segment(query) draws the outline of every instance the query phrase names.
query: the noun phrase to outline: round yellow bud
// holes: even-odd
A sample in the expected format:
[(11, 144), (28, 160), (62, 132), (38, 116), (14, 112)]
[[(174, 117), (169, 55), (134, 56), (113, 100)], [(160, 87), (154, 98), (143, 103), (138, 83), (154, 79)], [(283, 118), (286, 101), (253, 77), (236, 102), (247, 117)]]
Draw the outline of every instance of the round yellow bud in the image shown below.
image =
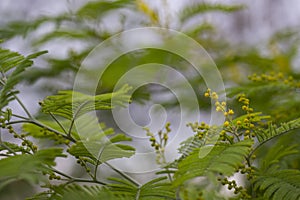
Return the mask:
[(219, 105), (218, 107), (217, 105), (216, 110), (218, 112), (222, 111), (222, 109)]
[(231, 124), (227, 121), (225, 121), (224, 124), (225, 127), (227, 127)]
[(213, 92), (212, 95), (212, 99), (213, 99), (217, 100), (218, 98), (218, 96), (216, 92)]
[(233, 115), (234, 113), (234, 112), (231, 108), (228, 112), (229, 115)]

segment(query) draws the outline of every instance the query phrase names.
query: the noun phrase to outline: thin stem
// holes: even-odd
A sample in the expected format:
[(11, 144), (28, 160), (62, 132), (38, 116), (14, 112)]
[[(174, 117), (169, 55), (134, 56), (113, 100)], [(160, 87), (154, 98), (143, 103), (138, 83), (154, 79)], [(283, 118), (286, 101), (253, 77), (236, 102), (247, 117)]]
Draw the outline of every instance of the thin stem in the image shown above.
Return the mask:
[(17, 155), (16, 152), (5, 144), (3, 143), (2, 138), (2, 133), (0, 129), (0, 146), (4, 147), (6, 149), (10, 152), (14, 154), (15, 155)]
[(234, 135), (237, 139), (239, 143), (241, 141), (239, 137), (238, 131), (238, 127), (234, 127), (232, 130), (232, 134), (234, 134)]
[(28, 120), (28, 118), (20, 115), (14, 114), (11, 115), (13, 116), (21, 119)]
[(19, 104), (25, 112), (30, 119), (33, 119), (32, 115), (30, 113), (26, 107), (20, 99), (15, 95), (14, 96), (15, 98)]
[(139, 200), (140, 199), (140, 195), (141, 189), (142, 188), (138, 187), (138, 190), (136, 194), (135, 200)]
[(5, 154), (0, 153), (0, 156), (7, 157), (11, 157), (13, 155)]
[(84, 179), (73, 178), (75, 179), (72, 179), (66, 183), (69, 184), (76, 182), (87, 183), (95, 183), (100, 184), (105, 186), (106, 184), (107, 186), (107, 183), (100, 181), (96, 180)]
[(99, 155), (97, 161), (94, 171), (94, 179), (97, 179), (97, 173), (99, 165), (103, 163), (100, 161), (100, 160), (103, 150), (105, 147), (102, 147)]
[(124, 178), (133, 183), (134, 185), (139, 186), (141, 185), (129, 176), (123, 172), (117, 169), (113, 166), (106, 162), (104, 162), (105, 164), (113, 170)]
[(97, 173), (100, 162), (99, 164), (99, 160), (97, 160), (97, 162), (95, 166), (94, 173), (94, 179), (97, 179)]
[(43, 128), (45, 128), (50, 131), (62, 136), (63, 137), (66, 139), (67, 139), (75, 143), (76, 141), (75, 139), (68, 135), (65, 135), (62, 133), (44, 124), (43, 124), (36, 120), (34, 120), (30, 123), (32, 123)]
[(74, 178), (62, 172), (52, 168), (49, 169), (56, 173), (69, 179), (74, 179)]
[(56, 118), (50, 111), (49, 113), (50, 115), (60, 127), (64, 132), (66, 134), (68, 134), (66, 130), (63, 126)]
[(64, 173), (55, 169), (50, 168), (52, 169), (51, 170), (58, 174), (67, 178), (66, 181), (68, 181), (67, 184), (70, 184), (74, 182), (82, 182), (91, 183), (95, 183), (103, 185), (108, 185), (105, 183), (97, 180), (83, 179), (75, 178)]
[(250, 153), (248, 157), (248, 158), (252, 158), (251, 157), (257, 149), (259, 149), (262, 145), (271, 140), (274, 138), (275, 138), (284, 134), (292, 130), (287, 130), (289, 131), (285, 131), (272, 137), (265, 140), (259, 143)]
[(12, 121), (5, 124), (8, 125), (23, 123), (29, 123), (34, 124), (42, 128), (44, 128), (50, 131), (62, 136), (62, 137), (71, 141), (75, 143), (76, 141), (75, 139), (70, 136), (68, 136), (48, 126), (39, 122), (40, 121), (34, 120), (26, 119), (28, 120), (20, 120)]
[(73, 119), (72, 119), (70, 127), (67, 135), (70, 136), (71, 134), (72, 129), (73, 127), (78, 114), (79, 114), (80, 111), (83, 107), (85, 105), (89, 102), (87, 101), (84, 102), (84, 103), (79, 106), (74, 114)]
[(6, 149), (10, 152), (14, 154), (15, 155), (17, 155), (15, 151), (6, 145), (1, 141), (0, 144), (0, 146), (4, 147)]

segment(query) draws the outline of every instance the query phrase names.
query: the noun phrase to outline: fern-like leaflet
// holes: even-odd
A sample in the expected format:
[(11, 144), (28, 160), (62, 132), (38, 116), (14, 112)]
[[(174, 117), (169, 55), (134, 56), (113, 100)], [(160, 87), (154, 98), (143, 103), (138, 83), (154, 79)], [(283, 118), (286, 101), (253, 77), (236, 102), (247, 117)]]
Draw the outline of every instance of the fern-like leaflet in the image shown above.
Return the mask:
[(280, 200), (284, 199), (285, 200), (295, 200), (300, 198), (300, 171), (298, 170), (287, 169), (285, 170), (279, 170), (275, 168), (277, 167), (273, 167), (273, 169), (269, 169), (268, 171), (269, 172), (259, 173), (257, 177), (254, 181), (254, 190), (258, 190), (263, 192), (263, 195), (264, 199)]
[(47, 51), (43, 51), (32, 54), (25, 57), (24, 56), (19, 54), (20, 53), (13, 52), (9, 50), (0, 48), (0, 71), (2, 75), (2, 77), (0, 81), (1, 88), (0, 97), (0, 109), (8, 105), (9, 102), (15, 99), (15, 95), (19, 92), (15, 90), (14, 89), (15, 85), (22, 81), (22, 74), (28, 67), (32, 66), (33, 62), (32, 59), (44, 54), (48, 52)]
[(284, 134), (293, 130), (298, 129), (300, 128), (300, 118), (287, 122), (283, 123), (278, 127), (276, 125), (270, 124), (269, 124), (267, 129), (261, 129), (255, 132), (257, 138), (260, 143), (264, 143), (268, 141), (277, 136)]
[(206, 157), (202, 158), (199, 158), (199, 154), (207, 148), (211, 149), (211, 146), (205, 146), (195, 151), (180, 162), (178, 166), (178, 170), (175, 174), (175, 179), (174, 184), (177, 185), (183, 184), (186, 181), (199, 176), (204, 176), (210, 172), (214, 172), (221, 173), (225, 175), (232, 175), (239, 165), (244, 161), (246, 156), (250, 152), (250, 148), (254, 142), (251, 140), (246, 140), (232, 144), (217, 143), (212, 150), (208, 153)]

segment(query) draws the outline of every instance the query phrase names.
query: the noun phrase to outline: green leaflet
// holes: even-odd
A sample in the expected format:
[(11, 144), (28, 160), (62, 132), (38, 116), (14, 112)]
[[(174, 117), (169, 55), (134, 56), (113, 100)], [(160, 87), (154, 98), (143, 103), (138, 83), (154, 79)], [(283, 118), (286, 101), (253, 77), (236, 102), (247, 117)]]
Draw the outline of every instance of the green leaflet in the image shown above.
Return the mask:
[[(16, 144), (8, 142), (2, 142), (0, 145), (0, 152), (2, 153), (6, 152), (4, 153), (12, 155), (11, 154), (14, 152), (15, 153), (19, 152), (26, 153), (30, 153), (30, 151), (29, 151), (22, 146), (20, 146)], [(12, 150), (13, 152), (10, 151), (8, 149)]]
[(133, 1), (131, 0), (117, 0), (113, 1), (96, 1), (90, 2), (85, 5), (76, 12), (77, 16), (80, 17), (92, 20), (96, 20), (102, 17), (109, 12), (112, 11), (122, 8), (123, 8), (131, 4), (132, 4)]
[(206, 12), (211, 12), (215, 11), (224, 12), (232, 12), (243, 9), (245, 7), (241, 5), (230, 5), (220, 4), (204, 3), (202, 2), (200, 3), (195, 4), (185, 7), (183, 10), (180, 17), (181, 21), (184, 22), (195, 16), (199, 14), (202, 14)]
[(126, 180), (121, 179), (117, 178), (109, 178), (115, 183), (113, 183), (108, 186), (110, 190), (114, 194), (122, 196), (127, 196), (131, 198), (131, 199), (142, 200), (152, 200), (171, 199), (175, 199), (175, 193), (169, 182), (165, 181), (168, 178), (164, 177), (159, 177), (148, 182), (141, 186), (137, 186)]
[[(181, 155), (181, 157), (168, 165), (168, 167), (175, 168), (177, 168), (178, 163), (186, 157), (192, 153), (196, 150), (203, 146), (208, 145), (212, 142), (213, 144), (215, 140), (216, 141), (220, 131), (221, 131), (222, 127), (215, 126), (209, 130), (206, 137), (201, 139), (196, 135), (189, 138), (185, 141), (184, 141), (180, 144), (180, 148), (178, 150)], [(211, 149), (209, 148), (205, 149), (208, 151)], [(201, 154), (205, 156), (204, 152)]]
[(50, 171), (47, 167), (51, 166), (55, 166), (56, 163), (54, 161), (56, 157), (65, 157), (65, 155), (61, 153), (64, 151), (60, 148), (52, 148), (50, 149), (46, 149), (37, 151), (34, 155), (22, 154), (24, 155), (17, 155), (0, 160), (0, 181), (2, 182), (1, 187), (6, 185), (2, 183), (8, 183), (8, 180), (23, 179), (32, 183), (36, 183), (45, 179), (42, 176), (42, 171)]
[(105, 188), (96, 186), (81, 186), (74, 184), (66, 186), (57, 186), (52, 188), (53, 191), (46, 192), (40, 193), (34, 196), (35, 197), (28, 198), (25, 200), (41, 200), (45, 199), (46, 200), (50, 199), (61, 200), (81, 200), (85, 199), (90, 200), (95, 200), (104, 199), (111, 200), (109, 199), (118, 200), (132, 200), (132, 199), (124, 197), (119, 197), (115, 195), (111, 192)]
[[(231, 145), (222, 143), (217, 143), (209, 153), (206, 157), (199, 159), (199, 153), (199, 149), (195, 151), (179, 163), (178, 170), (175, 174), (175, 178), (174, 185), (177, 186), (182, 184), (186, 181), (199, 176), (205, 176), (209, 172), (214, 172), (221, 173), (228, 176), (232, 175), (240, 163), (241, 164), (245, 160), (245, 156), (250, 152), (250, 148), (254, 142), (251, 140), (246, 140), (244, 141), (238, 142)], [(206, 147), (201, 147), (200, 151), (202, 151), (201, 149)], [(211, 148), (210, 146), (206, 148)]]
[[(58, 138), (56, 133), (50, 131), (46, 131), (46, 129), (31, 123), (24, 123), (22, 127), (23, 131), (29, 135), (35, 138), (48, 139), (57, 140)], [(48, 127), (52, 128), (52, 129), (65, 135), (66, 135), (65, 131), (68, 131), (70, 127), (71, 123), (70, 121), (65, 119), (61, 120), (59, 120), (60, 126), (57, 122), (53, 121), (40, 119), (38, 122)], [(73, 127), (70, 133), (71, 133), (72, 138), (73, 136), (75, 139), (79, 139), (79, 137)]]
[(135, 151), (135, 149), (129, 145), (115, 144), (107, 142), (108, 143), (102, 143), (100, 140), (99, 142), (95, 141), (80, 141), (82, 142), (78, 142), (71, 147), (68, 151), (68, 152), (74, 156), (79, 157), (86, 158), (90, 158), (89, 162), (92, 162), (93, 164), (106, 162), (106, 161), (118, 158), (127, 157), (134, 155)]
[[(46, 53), (47, 53), (47, 51), (43, 51), (32, 54), (25, 57), (15, 52), (13, 52), (9, 50), (0, 48), (0, 72), (4, 74), (5, 75), (1, 78), (1, 82), (0, 84), (1, 88), (0, 95), (0, 107), (1, 109), (7, 105), (10, 101), (14, 100), (14, 95), (18, 93), (18, 91), (15, 91), (14, 88), (22, 79), (22, 77), (21, 77), (23, 73), (28, 67), (32, 66), (33, 62), (31, 59), (33, 59), (37, 57)], [(14, 68), (12, 72), (8, 74), (8, 71), (12, 70)]]
[(0, 27), (0, 38), (7, 39), (9, 39), (20, 35), (21, 36), (26, 37), (28, 33), (34, 31), (40, 27), (43, 23), (48, 22), (60, 23), (63, 19), (67, 18), (67, 16), (63, 15), (55, 17), (41, 17), (37, 19), (34, 21), (13, 21), (9, 23), (4, 26)]
[(81, 40), (86, 41), (90, 38), (91, 40), (97, 38), (95, 37), (100, 37), (94, 31), (90, 30), (85, 30), (79, 29), (81, 30), (75, 29), (76, 30), (68, 29), (63, 29), (59, 30), (56, 30), (47, 34), (46, 34), (42, 37), (34, 42), (35, 45), (41, 45), (55, 39), (62, 38), (64, 39), (73, 41), (74, 40)]
[(102, 94), (94, 96), (87, 95), (79, 92), (73, 91), (59, 91), (57, 95), (49, 96), (41, 103), (43, 113), (50, 113), (55, 114), (61, 116), (70, 120), (74, 120), (82, 115), (94, 110), (108, 109), (112, 109), (116, 106), (123, 106), (130, 101), (130, 96), (126, 93), (132, 88), (127, 85), (125, 85), (117, 91), (113, 93)]
[(275, 165), (279, 165), (282, 159), (290, 155), (294, 155), (299, 154), (299, 151), (295, 148), (299, 145), (285, 146), (280, 143), (280, 142), (276, 144), (269, 149), (268, 149), (267, 153), (263, 152), (265, 154), (261, 160), (260, 163), (260, 170), (266, 172)]
[(293, 130), (298, 129), (300, 128), (300, 118), (287, 122), (283, 123), (278, 127), (276, 125), (270, 124), (269, 125), (267, 129), (260, 129), (260, 130), (255, 132), (256, 135), (258, 140), (260, 143), (264, 143), (268, 141), (273, 138), (286, 133)]
[(117, 158), (128, 157), (132, 156), (135, 152), (134, 148), (128, 145), (122, 144), (117, 144), (120, 142), (126, 142), (132, 139), (123, 134), (115, 134), (113, 129), (107, 129), (102, 125), (101, 127), (96, 119), (89, 115), (82, 115), (75, 121), (75, 125), (81, 140), (77, 141), (69, 150), (69, 153), (75, 156), (88, 158), (91, 159), (90, 162), (99, 163), (100, 164), (109, 160), (115, 159)]
[(266, 172), (260, 173), (258, 174), (257, 178), (253, 181), (254, 185), (254, 190), (261, 191), (263, 191), (263, 195), (264, 199), (281, 200), (298, 200), (300, 197), (300, 171), (298, 170), (278, 170), (274, 169), (276, 170), (270, 170)]

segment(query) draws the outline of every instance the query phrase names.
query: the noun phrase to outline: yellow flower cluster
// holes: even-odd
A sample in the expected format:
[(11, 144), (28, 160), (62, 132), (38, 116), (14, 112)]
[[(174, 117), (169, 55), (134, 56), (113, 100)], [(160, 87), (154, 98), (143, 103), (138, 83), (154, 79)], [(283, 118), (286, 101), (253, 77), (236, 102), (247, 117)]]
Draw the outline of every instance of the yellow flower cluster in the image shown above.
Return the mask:
[(279, 73), (272, 72), (269, 74), (262, 74), (260, 75), (254, 74), (248, 77), (248, 79), (254, 82), (276, 82), (283, 83), (292, 87), (300, 88), (300, 82), (296, 81), (292, 76), (287, 76), (289, 77), (284, 76), (283, 73), (279, 72)]
[(151, 145), (156, 151), (156, 162), (159, 164), (164, 164), (165, 162), (164, 152), (169, 138), (169, 133), (171, 132), (170, 123), (171, 122), (167, 122), (165, 126), (165, 131), (162, 130), (158, 131), (158, 139), (156, 139), (155, 135), (151, 132), (150, 132), (149, 128), (144, 128), (144, 129), (146, 132), (147, 136), (151, 137), (149, 139), (151, 143)]
[[(226, 119), (223, 125), (223, 129), (220, 133), (220, 139), (223, 141), (229, 141), (230, 143), (241, 140), (242, 138), (247, 139), (251, 137), (255, 137), (255, 132), (254, 130), (257, 124), (256, 117), (257, 114), (253, 113), (254, 109), (250, 107), (250, 99), (246, 98), (245, 94), (241, 94), (237, 97), (238, 102), (242, 103), (241, 109), (247, 113), (243, 116), (235, 120), (233, 117), (235, 113), (233, 109), (228, 109), (226, 103), (227, 102), (220, 102), (216, 93), (209, 89), (205, 92), (204, 96), (210, 98), (215, 101), (216, 112), (222, 112)], [(192, 127), (195, 133), (196, 131), (199, 136), (199, 138), (203, 138), (206, 133), (207, 133), (208, 129), (205, 129), (205, 125), (199, 126), (195, 123)]]
[[(231, 120), (233, 115), (234, 115), (234, 111), (231, 109), (227, 109), (227, 105), (225, 101), (220, 102), (219, 99), (218, 94), (215, 92), (211, 92), (210, 88), (209, 90), (208, 88), (204, 95), (205, 97), (209, 97), (215, 101), (215, 105), (217, 113), (218, 112), (222, 112), (226, 118), (229, 118), (227, 119)], [(225, 127), (228, 127), (230, 125), (229, 121), (226, 121), (224, 124)]]
[(199, 139), (204, 139), (202, 138), (206, 137), (208, 131), (211, 127), (207, 124), (205, 122), (201, 122), (201, 123), (196, 122), (194, 123), (189, 123), (186, 125), (192, 128), (190, 129), (194, 130), (192, 131), (196, 133)]

